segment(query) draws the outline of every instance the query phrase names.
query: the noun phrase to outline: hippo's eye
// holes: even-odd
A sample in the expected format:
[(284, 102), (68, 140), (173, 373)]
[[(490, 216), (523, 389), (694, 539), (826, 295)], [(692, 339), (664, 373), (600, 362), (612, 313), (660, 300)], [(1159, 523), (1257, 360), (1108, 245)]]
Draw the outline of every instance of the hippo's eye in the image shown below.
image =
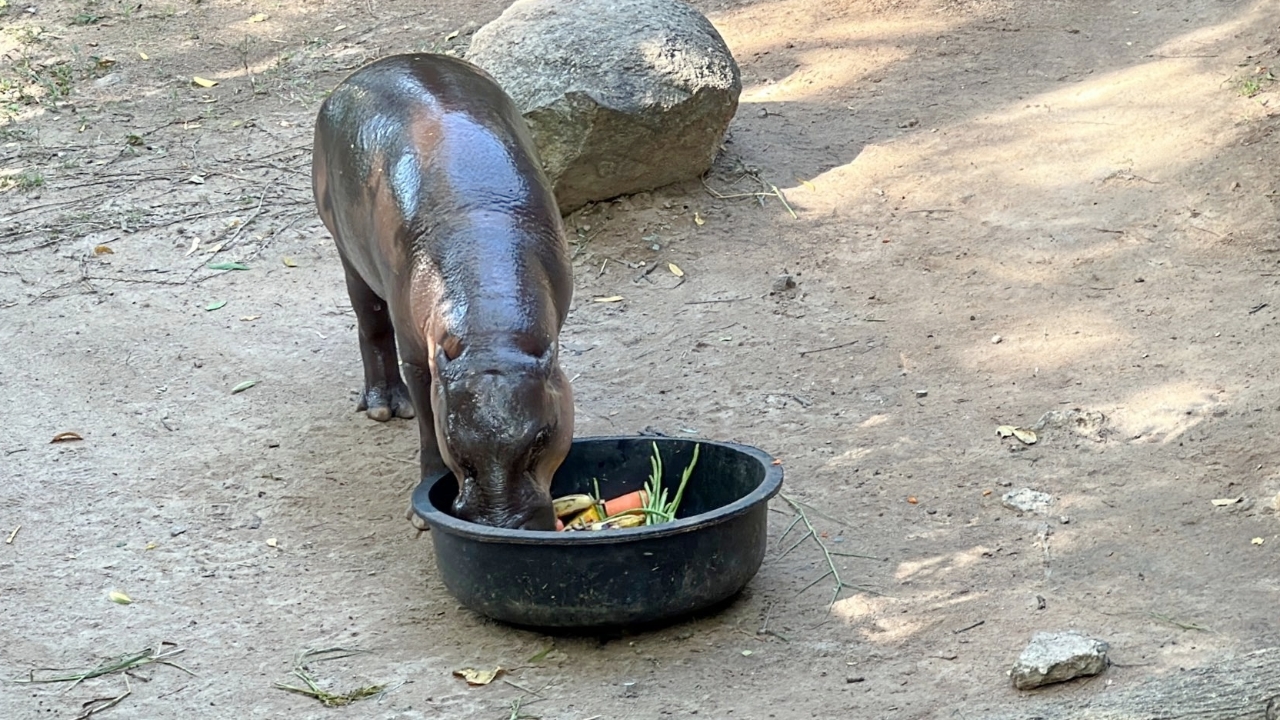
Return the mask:
[(551, 433), (550, 429), (542, 429), (535, 437), (529, 447), (527, 457), (531, 465), (536, 464), (550, 437)]

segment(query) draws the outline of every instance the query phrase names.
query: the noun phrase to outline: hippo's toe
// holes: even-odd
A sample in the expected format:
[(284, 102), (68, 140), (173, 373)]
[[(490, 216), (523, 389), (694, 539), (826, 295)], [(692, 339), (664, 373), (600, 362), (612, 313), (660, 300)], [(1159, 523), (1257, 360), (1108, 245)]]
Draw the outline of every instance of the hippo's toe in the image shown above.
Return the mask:
[(411, 502), (406, 514), (406, 518), (410, 523), (417, 530), (419, 534), (430, 530), (429, 526), (426, 522), (415, 510)]
[(395, 417), (410, 419), (415, 418), (415, 412), (406, 387), (402, 384), (390, 389), (375, 387), (367, 388), (362, 395), (357, 410), (365, 411), (368, 417), (379, 422), (385, 422)]

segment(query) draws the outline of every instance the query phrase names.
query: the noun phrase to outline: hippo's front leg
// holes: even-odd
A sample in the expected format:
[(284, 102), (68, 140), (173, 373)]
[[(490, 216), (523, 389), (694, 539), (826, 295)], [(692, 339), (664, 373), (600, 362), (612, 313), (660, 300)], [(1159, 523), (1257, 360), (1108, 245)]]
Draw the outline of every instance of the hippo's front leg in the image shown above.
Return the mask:
[[(420, 439), (420, 457), (421, 479), (432, 478), (448, 470), (439, 448), (435, 427), (434, 414), (431, 403), (431, 379), (429, 367), (422, 367), (406, 362), (403, 366), (404, 379), (416, 410)], [(420, 532), (430, 529), (414, 510), (411, 499), (406, 517)]]

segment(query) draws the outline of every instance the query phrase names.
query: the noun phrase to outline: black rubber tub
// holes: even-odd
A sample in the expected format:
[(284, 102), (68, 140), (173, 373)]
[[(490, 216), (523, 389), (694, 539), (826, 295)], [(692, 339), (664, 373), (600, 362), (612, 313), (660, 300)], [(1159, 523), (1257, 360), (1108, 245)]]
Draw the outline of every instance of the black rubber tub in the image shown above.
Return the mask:
[(565, 533), (499, 529), (465, 522), (448, 514), (457, 491), (451, 474), (423, 481), (414, 492), (414, 510), (431, 526), (438, 567), (447, 589), (466, 607), (507, 623), (537, 628), (594, 629), (665, 623), (711, 607), (736, 595), (759, 570), (767, 545), (768, 500), (780, 490), (784, 472), (767, 453), (752, 447), (731, 443), (658, 437), (597, 437), (576, 439), (569, 455), (553, 479), (553, 497), (592, 491), (592, 478), (597, 479), (602, 497), (613, 497), (642, 488), (649, 475), (653, 443), (657, 443), (664, 465), (663, 483), (673, 494), (697, 444), (702, 448), (675, 521), (641, 528)]

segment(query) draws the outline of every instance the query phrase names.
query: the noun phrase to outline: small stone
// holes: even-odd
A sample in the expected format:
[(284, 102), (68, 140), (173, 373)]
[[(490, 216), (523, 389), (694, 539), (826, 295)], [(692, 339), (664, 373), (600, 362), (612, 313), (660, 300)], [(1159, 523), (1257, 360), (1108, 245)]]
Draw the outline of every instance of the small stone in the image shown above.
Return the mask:
[(1110, 646), (1105, 642), (1091, 638), (1074, 631), (1053, 633), (1038, 632), (1022, 652), (1014, 666), (1011, 675), (1015, 687), (1020, 690), (1026, 690), (1079, 677), (1095, 675), (1105, 670), (1109, 663), (1107, 655)]
[(1064, 525), (1069, 524), (1071, 520), (1070, 516), (1066, 515), (1061, 515), (1063, 516), (1059, 516), (1059, 522)]
[(928, 395), (928, 391), (923, 389), (915, 390), (915, 396), (918, 398), (923, 398)]
[(187, 532), (188, 528), (185, 526), (180, 525), (176, 525), (171, 527), (170, 532), (171, 537), (176, 537)]
[(774, 278), (771, 287), (771, 292), (784, 292), (795, 288), (796, 284), (792, 276), (788, 274), (782, 274)]
[(1000, 344), (1003, 340), (1002, 336), (998, 334), (992, 336), (991, 341), (992, 344)]
[(1005, 507), (1023, 512), (1045, 514), (1053, 503), (1055, 499), (1051, 495), (1028, 488), (1019, 488), (1005, 494), (1002, 498), (1002, 503)]
[(106, 88), (120, 83), (124, 79), (119, 73), (110, 73), (94, 80), (92, 84), (97, 88)]
[(865, 681), (865, 677), (861, 676), (849, 676), (845, 678), (847, 684), (851, 684), (860, 683)]

